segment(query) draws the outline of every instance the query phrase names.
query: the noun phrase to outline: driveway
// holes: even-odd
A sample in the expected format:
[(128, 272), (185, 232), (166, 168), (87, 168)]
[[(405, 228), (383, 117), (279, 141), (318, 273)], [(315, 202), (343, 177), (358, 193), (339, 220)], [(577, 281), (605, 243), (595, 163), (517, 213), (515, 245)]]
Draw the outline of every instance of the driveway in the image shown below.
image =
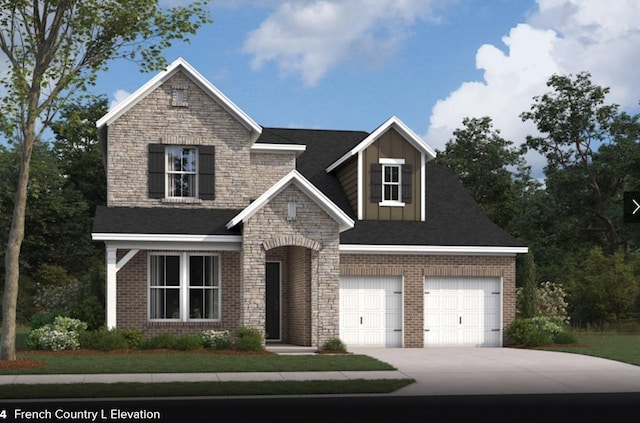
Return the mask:
[(419, 349), (397, 348), (353, 348), (352, 352), (371, 356), (390, 364), (409, 377), (416, 379), (415, 383), (399, 390), (394, 395), (400, 396), (540, 394), (575, 393), (573, 394), (640, 392), (640, 367), (611, 360), (568, 353), (510, 348), (484, 348), (444, 347)]

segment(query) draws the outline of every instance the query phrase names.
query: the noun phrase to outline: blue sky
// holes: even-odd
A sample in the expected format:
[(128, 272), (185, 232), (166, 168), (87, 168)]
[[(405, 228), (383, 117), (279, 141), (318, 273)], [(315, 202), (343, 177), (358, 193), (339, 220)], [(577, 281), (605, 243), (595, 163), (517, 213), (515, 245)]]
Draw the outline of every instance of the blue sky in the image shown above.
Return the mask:
[[(531, 105), (533, 96), (547, 92), (545, 81), (554, 73), (592, 72), (594, 83), (611, 87), (610, 101), (620, 104), (625, 110), (635, 110), (640, 98), (640, 79), (636, 76), (640, 63), (640, 2), (633, 0), (431, 0), (328, 0), (322, 1), (212, 0), (209, 6), (215, 23), (202, 28), (189, 44), (177, 44), (165, 52), (168, 62), (182, 56), (258, 123), (266, 127), (372, 130), (395, 114), (434, 148), (442, 149), (465, 116), (490, 116), (504, 137), (519, 144), (536, 129), (517, 117)], [(134, 63), (114, 62), (107, 73), (100, 75), (94, 93), (107, 95), (114, 104), (133, 92), (154, 75), (140, 73)], [(527, 158), (539, 175), (543, 164), (541, 158), (532, 154)], [(167, 6), (185, 3), (178, 0), (162, 0)]]

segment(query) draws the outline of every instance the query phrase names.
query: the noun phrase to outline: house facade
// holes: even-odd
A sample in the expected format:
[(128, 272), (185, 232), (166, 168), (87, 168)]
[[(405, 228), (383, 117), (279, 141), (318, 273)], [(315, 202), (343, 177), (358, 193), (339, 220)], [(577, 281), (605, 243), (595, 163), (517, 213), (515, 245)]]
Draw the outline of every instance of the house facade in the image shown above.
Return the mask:
[(453, 175), (433, 162), (436, 153), (395, 115), (371, 132), (265, 128), (256, 123), (183, 59), (178, 59), (97, 122), (107, 176), (108, 202), (96, 210), (92, 238), (105, 244), (107, 264), (107, 327), (140, 328), (147, 334), (230, 330), (245, 325), (263, 331), (267, 341), (316, 346), (338, 336), (349, 346), (418, 347), (444, 345), (503, 346), (507, 328), (515, 317), (515, 256), (528, 248), (489, 220)]

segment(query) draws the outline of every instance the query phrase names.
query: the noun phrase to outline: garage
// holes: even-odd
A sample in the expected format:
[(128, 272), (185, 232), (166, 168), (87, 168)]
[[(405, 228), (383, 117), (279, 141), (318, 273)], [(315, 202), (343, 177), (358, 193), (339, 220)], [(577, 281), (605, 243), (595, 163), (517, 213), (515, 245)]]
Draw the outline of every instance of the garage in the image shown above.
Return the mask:
[(402, 347), (402, 277), (342, 276), (340, 282), (339, 300), (340, 304), (340, 339), (349, 347)]
[(426, 277), (424, 283), (425, 287), (424, 300), (424, 346), (469, 346), (498, 347), (502, 346), (501, 278), (455, 277)]

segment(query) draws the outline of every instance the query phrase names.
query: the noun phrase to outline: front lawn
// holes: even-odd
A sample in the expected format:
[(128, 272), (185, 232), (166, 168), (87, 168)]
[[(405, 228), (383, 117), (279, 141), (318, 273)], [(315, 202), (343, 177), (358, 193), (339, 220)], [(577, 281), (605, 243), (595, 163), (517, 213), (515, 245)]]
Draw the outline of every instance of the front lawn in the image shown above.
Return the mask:
[(640, 365), (640, 334), (595, 333), (586, 333), (576, 332), (577, 342), (575, 345), (556, 345), (539, 347), (539, 349), (575, 353), (605, 358), (636, 365)]
[(207, 372), (259, 372), (338, 371), (395, 370), (392, 366), (368, 356), (351, 354), (337, 355), (287, 355), (265, 354), (221, 354), (207, 351), (189, 352), (148, 352), (143, 351), (127, 352), (56, 352), (22, 351), (17, 354), (19, 359), (35, 360), (45, 364), (40, 367), (16, 369), (8, 369), (0, 367), (0, 374), (89, 374), (112, 373), (184, 373)]

